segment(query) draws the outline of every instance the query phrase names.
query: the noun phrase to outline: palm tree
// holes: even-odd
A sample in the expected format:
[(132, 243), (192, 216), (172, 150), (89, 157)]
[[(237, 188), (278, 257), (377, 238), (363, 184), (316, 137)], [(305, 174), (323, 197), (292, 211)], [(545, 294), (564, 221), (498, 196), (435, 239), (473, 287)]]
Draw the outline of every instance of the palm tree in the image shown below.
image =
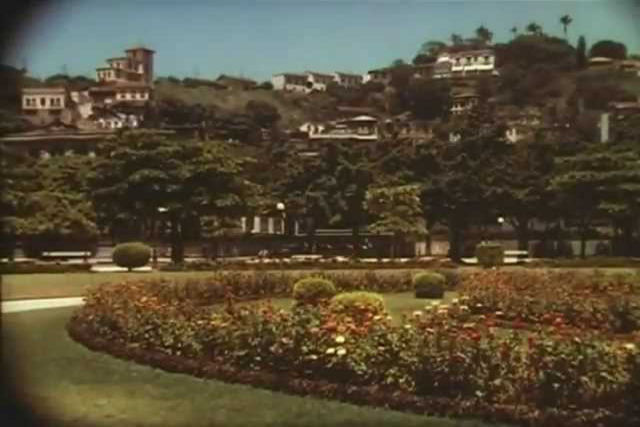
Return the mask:
[(510, 31), (513, 35), (513, 38), (515, 38), (517, 34), (518, 30), (519, 29), (515, 26), (511, 28)]
[(572, 18), (567, 14), (566, 14), (562, 16), (561, 15), (560, 22), (563, 26), (564, 33), (565, 37), (565, 40), (567, 37), (567, 29), (570, 24), (571, 24), (572, 20)]
[(460, 45), (463, 43), (463, 39), (461, 35), (453, 33), (451, 36), (451, 41), (454, 46)]
[(532, 21), (532, 22), (527, 25), (526, 28), (527, 32), (532, 33), (530, 34), (540, 35), (542, 32), (542, 27), (538, 24), (537, 23)]

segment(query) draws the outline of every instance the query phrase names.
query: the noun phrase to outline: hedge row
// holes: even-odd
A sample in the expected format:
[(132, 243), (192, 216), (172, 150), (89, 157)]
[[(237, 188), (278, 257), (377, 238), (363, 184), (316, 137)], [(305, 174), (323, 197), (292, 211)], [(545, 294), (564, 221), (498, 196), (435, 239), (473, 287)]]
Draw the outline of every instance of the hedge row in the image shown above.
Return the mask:
[(68, 264), (46, 263), (19, 263), (12, 262), (8, 263), (0, 263), (0, 275), (21, 274), (39, 274), (64, 273), (87, 272), (91, 270), (92, 265), (87, 263), (79, 264)]

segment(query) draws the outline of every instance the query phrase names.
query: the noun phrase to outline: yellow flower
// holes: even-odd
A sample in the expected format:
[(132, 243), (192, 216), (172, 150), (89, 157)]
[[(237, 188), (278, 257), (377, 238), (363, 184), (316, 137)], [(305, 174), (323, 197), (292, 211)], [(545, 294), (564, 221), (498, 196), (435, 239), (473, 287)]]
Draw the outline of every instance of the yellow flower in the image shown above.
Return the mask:
[(636, 346), (635, 344), (631, 343), (627, 343), (623, 345), (624, 348), (630, 351), (635, 351), (637, 347)]
[(335, 337), (335, 342), (339, 344), (341, 344), (345, 342), (345, 337), (341, 335), (339, 335)]
[(421, 310), (417, 310), (412, 313), (414, 317), (418, 317), (422, 316), (423, 312)]
[(334, 354), (335, 352), (335, 348), (331, 348), (333, 347), (329, 348), (326, 350), (326, 354)]
[(342, 356), (346, 354), (346, 349), (342, 347), (339, 347), (337, 350), (337, 354), (338, 356)]

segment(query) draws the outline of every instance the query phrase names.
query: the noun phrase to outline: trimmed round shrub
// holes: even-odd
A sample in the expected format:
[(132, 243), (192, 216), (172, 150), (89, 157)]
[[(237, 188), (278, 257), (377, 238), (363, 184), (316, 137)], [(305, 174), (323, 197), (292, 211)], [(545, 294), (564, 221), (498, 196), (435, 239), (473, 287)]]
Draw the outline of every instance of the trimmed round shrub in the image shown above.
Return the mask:
[(334, 313), (351, 317), (356, 320), (366, 320), (367, 317), (384, 314), (386, 311), (383, 296), (377, 293), (362, 291), (354, 291), (341, 293), (333, 297), (330, 302), (330, 310)]
[(478, 260), (479, 264), (486, 268), (488, 268), (502, 265), (504, 261), (504, 249), (502, 245), (495, 243), (481, 243), (476, 246), (475, 254)]
[(296, 301), (302, 303), (316, 303), (323, 300), (327, 300), (333, 297), (337, 292), (334, 283), (326, 279), (315, 277), (308, 277), (295, 282), (293, 289), (293, 296)]
[(112, 256), (113, 262), (118, 266), (127, 268), (130, 272), (134, 268), (145, 266), (149, 261), (152, 251), (148, 245), (140, 242), (130, 242), (117, 245), (114, 250)]
[(452, 268), (444, 268), (435, 270), (435, 272), (442, 275), (445, 279), (445, 285), (446, 289), (451, 290), (456, 288), (460, 283), (462, 279), (461, 277), (461, 273), (456, 270)]
[(444, 295), (446, 279), (443, 275), (435, 272), (424, 272), (416, 275), (413, 280), (416, 298), (422, 298), (441, 299)]

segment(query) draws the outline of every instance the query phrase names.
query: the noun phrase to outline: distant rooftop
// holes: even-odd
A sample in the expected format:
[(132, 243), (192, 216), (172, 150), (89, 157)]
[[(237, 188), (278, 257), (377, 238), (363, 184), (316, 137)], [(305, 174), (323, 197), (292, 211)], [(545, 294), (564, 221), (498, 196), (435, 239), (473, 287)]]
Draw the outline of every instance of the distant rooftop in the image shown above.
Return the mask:
[(25, 94), (56, 94), (65, 93), (66, 89), (63, 87), (32, 87), (28, 88), (23, 88), (22, 91)]

